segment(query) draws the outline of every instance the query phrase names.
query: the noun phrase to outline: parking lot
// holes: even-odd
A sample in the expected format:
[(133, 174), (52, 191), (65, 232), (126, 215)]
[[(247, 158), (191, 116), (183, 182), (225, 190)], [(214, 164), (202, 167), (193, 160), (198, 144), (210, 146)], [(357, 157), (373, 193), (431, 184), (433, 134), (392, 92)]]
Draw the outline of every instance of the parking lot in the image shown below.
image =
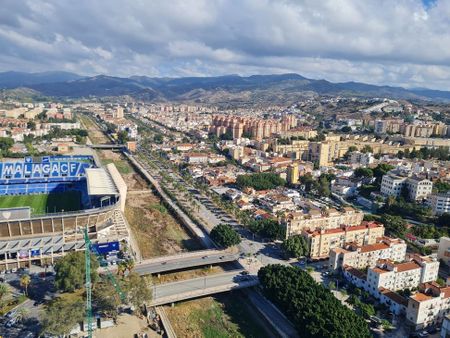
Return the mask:
[(11, 310), (4, 316), (0, 318), (0, 335), (4, 337), (25, 337), (29, 338), (36, 337), (40, 331), (40, 322), (39, 324), (40, 315), (46, 302), (55, 296), (54, 282), (54, 274), (51, 268), (45, 272), (42, 268), (33, 265), (30, 269), (22, 269), (18, 271), (13, 271), (9, 270), (8, 273), (3, 272), (0, 274), (3, 281), (9, 285), (12, 297), (16, 298), (22, 295), (23, 291), (20, 285), (20, 278), (22, 274), (27, 274), (31, 277), (31, 281), (28, 287), (28, 298), (23, 302)]

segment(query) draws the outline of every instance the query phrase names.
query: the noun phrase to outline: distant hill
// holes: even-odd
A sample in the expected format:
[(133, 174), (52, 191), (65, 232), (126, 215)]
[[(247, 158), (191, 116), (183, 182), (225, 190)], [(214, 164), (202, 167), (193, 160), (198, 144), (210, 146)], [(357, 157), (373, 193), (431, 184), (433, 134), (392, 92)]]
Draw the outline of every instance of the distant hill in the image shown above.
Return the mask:
[(324, 80), (309, 79), (297, 74), (267, 75), (256, 75), (245, 77), (234, 75), (211, 77), (155, 78), (143, 76), (133, 76), (129, 78), (125, 78), (102, 75), (91, 77), (82, 77), (72, 73), (56, 72), (30, 74), (13, 72), (0, 73), (0, 88), (14, 88), (13, 84), (30, 88), (45, 96), (62, 97), (114, 96), (127, 95), (153, 102), (168, 101), (180, 101), (215, 103), (238, 102), (278, 103), (294, 101), (306, 93), (310, 94), (373, 97), (382, 97), (450, 101), (450, 92), (425, 89), (414, 89), (410, 90), (399, 87), (379, 86), (356, 82), (334, 83)]
[(66, 72), (56, 71), (36, 73), (31, 73), (8, 71), (10, 72), (0, 72), (0, 89), (10, 89), (20, 87), (24, 87), (37, 84), (44, 83), (66, 82), (80, 79), (83, 77), (74, 73)]

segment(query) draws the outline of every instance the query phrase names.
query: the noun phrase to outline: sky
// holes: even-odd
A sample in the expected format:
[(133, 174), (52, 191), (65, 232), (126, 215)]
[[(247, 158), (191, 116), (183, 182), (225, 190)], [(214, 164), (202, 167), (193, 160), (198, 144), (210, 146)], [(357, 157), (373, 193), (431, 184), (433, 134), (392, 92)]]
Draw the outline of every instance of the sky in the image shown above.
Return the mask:
[(160, 77), (203, 76), (297, 73), (310, 78), (341, 82), (348, 81), (450, 90), (450, 0), (209, 0), (52, 0), (2, 0), (0, 14), (0, 71), (13, 71), (36, 72), (58, 70), (74, 72), (83, 75), (103, 74), (117, 76), (143, 75)]

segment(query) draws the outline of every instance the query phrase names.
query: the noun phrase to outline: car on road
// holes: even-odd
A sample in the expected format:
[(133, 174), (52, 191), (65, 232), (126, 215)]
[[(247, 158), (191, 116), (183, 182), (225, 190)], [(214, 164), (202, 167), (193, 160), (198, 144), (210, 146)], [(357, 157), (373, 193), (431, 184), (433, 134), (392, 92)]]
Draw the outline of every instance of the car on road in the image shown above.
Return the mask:
[(5, 325), (5, 326), (9, 328), (15, 325), (17, 321), (17, 318), (13, 318), (9, 320)]
[(241, 272), (240, 271), (240, 275), (247, 276), (245, 275), (249, 275), (249, 271), (245, 270)]
[(6, 318), (11, 318), (15, 316), (17, 312), (17, 310), (12, 310), (6, 314)]

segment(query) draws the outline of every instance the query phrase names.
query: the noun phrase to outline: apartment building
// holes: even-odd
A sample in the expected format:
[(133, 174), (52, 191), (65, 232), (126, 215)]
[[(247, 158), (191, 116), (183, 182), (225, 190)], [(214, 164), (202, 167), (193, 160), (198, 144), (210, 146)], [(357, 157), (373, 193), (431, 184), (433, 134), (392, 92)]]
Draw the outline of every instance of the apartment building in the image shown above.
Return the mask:
[(411, 177), (402, 176), (398, 175), (393, 172), (383, 175), (380, 192), (385, 196), (389, 196), (400, 197), (403, 188), (405, 185), (408, 190), (410, 200), (420, 200), (425, 198), (432, 193), (433, 184), (430, 180), (426, 179)]
[(420, 200), (424, 199), (432, 193), (433, 184), (430, 180), (426, 179), (412, 178), (408, 178), (406, 181), (406, 185), (408, 189), (409, 194), (409, 198), (412, 200)]
[(295, 163), (289, 166), (288, 165), (287, 176), (287, 182), (291, 184), (297, 184), (299, 181), (299, 167), (297, 163)]
[(301, 234), (308, 239), (310, 251), (309, 256), (314, 259), (326, 258), (329, 257), (330, 251), (335, 248), (342, 248), (348, 243), (352, 242), (360, 246), (376, 243), (378, 238), (382, 237), (384, 234), (384, 227), (381, 223), (375, 222), (362, 222), (361, 225), (355, 226), (342, 226), (338, 228), (334, 228), (317, 230), (306, 230)]
[(281, 222), (285, 225), (287, 238), (294, 235), (300, 235), (305, 230), (313, 230), (320, 229), (324, 230), (331, 229), (336, 229), (341, 227), (341, 225), (352, 226), (360, 225), (363, 220), (364, 213), (351, 207), (345, 207), (340, 211), (331, 208), (325, 211), (319, 210), (311, 210), (307, 213), (299, 212), (292, 212), (285, 215)]
[(408, 299), (408, 305), (406, 311), (406, 319), (413, 325), (416, 330), (424, 328), (431, 325), (437, 325), (441, 324), (443, 320), (450, 312), (450, 287), (446, 286), (442, 287), (435, 282), (424, 283), (419, 286), (419, 291), (417, 292)]
[(439, 242), (438, 253), (438, 259), (443, 261), (446, 265), (450, 265), (450, 238), (446, 237), (441, 237)]
[(401, 239), (384, 236), (372, 244), (364, 245), (360, 246), (353, 243), (348, 244), (342, 248), (335, 248), (330, 250), (329, 269), (334, 270), (347, 266), (351, 266), (357, 269), (362, 269), (368, 267), (374, 267), (379, 259), (388, 259), (394, 261), (404, 261), (406, 254), (407, 244)]
[(369, 268), (367, 274), (367, 291), (372, 294), (376, 295), (381, 287), (395, 291), (415, 288), (421, 283), (431, 282), (436, 280), (438, 276), (439, 264), (439, 260), (429, 257), (414, 256), (412, 260), (407, 262), (397, 263), (391, 260), (382, 259), (378, 261), (376, 267)]
[(447, 193), (441, 193), (433, 194), (429, 195), (427, 200), (428, 204), (431, 208), (434, 215), (440, 215), (444, 213), (450, 213), (450, 192), (445, 192)]

